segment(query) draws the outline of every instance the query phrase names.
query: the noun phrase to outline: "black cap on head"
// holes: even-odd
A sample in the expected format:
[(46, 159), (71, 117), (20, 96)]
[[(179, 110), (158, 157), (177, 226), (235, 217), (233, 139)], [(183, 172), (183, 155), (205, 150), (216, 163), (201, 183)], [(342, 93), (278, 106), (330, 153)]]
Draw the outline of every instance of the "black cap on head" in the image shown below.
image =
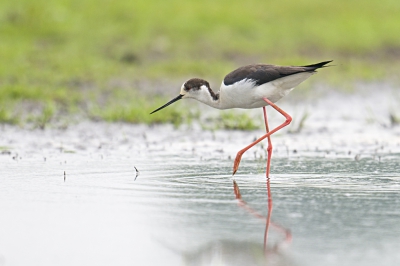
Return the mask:
[(210, 86), (208, 82), (202, 79), (198, 78), (193, 78), (184, 83), (184, 90), (186, 91), (190, 91), (190, 90), (194, 91), (196, 90), (200, 90), (201, 86), (207, 86), (205, 87), (210, 88)]

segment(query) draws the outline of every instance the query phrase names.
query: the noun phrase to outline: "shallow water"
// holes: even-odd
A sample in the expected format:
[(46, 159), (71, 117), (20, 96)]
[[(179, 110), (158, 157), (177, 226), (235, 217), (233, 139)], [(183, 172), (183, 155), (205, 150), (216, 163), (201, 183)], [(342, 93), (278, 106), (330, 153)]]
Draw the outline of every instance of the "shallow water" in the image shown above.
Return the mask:
[[(27, 130), (6, 126), (1, 129), (0, 180), (0, 265), (212, 265), (383, 265), (398, 265), (400, 261), (400, 131), (399, 127), (388, 128), (380, 123), (360, 122), (360, 116), (345, 120), (340, 114), (333, 116), (325, 123), (319, 118), (328, 116), (329, 112), (322, 112), (311, 118), (310, 123), (300, 134), (280, 134), (273, 137), (274, 149), (271, 172), (273, 203), (272, 222), (292, 231), (292, 243), (285, 242), (283, 232), (271, 227), (267, 254), (263, 253), (264, 220), (257, 218), (239, 206), (234, 194), (231, 173), (235, 153), (263, 132), (202, 131), (195, 128), (176, 130), (168, 126), (149, 127), (119, 124), (83, 123), (64, 130)], [(244, 155), (235, 178), (246, 204), (266, 216), (267, 199), (265, 185), (265, 147), (259, 145)], [(136, 167), (140, 172), (135, 182)]]

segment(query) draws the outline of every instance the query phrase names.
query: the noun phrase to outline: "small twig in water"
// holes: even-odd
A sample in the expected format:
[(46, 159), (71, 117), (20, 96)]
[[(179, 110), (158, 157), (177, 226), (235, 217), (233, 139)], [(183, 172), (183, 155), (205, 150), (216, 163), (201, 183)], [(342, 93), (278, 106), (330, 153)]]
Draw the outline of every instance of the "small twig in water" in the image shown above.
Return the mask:
[(66, 172), (64, 170), (64, 183), (66, 180)]
[(134, 167), (136, 171), (136, 175), (134, 180), (136, 180), (140, 173), (138, 169), (134, 166)]

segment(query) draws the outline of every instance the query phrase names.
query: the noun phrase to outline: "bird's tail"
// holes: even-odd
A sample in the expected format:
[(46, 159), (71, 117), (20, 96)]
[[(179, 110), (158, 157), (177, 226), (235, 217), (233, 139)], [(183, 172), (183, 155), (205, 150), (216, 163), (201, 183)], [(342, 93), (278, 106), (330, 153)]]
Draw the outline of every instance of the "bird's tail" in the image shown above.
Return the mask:
[(326, 61), (314, 64), (303, 66), (302, 67), (312, 68), (312, 70), (317, 70), (315, 69), (326, 67), (330, 67), (325, 65), (327, 64), (333, 61), (334, 60), (328, 60), (330, 61)]

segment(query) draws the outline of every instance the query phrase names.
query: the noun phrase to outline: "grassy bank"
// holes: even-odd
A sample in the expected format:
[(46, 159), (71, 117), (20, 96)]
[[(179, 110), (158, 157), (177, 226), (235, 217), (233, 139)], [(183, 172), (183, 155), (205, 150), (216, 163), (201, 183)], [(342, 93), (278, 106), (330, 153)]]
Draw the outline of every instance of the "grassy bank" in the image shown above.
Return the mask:
[(164, 110), (162, 115), (148, 116), (148, 112), (156, 108), (170, 96), (170, 90), (165, 91), (158, 85), (165, 84), (177, 90), (186, 77), (201, 76), (218, 82), (229, 71), (242, 64), (254, 62), (266, 62), (278, 64), (307, 64), (334, 58), (337, 67), (329, 69), (329, 74), (316, 75), (311, 82), (329, 82), (335, 84), (345, 84), (349, 88), (354, 80), (396, 79), (400, 68), (400, 15), (400, 1), (339, 1), (331, 2), (314, 0), (286, 1), (260, 1), (250, 0), (245, 2), (204, 0), (200, 1), (173, 0), (169, 1), (129, 0), (114, 1), (104, 0), (59, 0), (53, 1), (5, 0), (0, 2), (0, 123), (22, 123), (31, 122), (42, 128), (53, 120), (73, 116), (112, 121), (142, 122), (147, 123), (171, 122), (178, 124), (197, 116), (183, 114), (173, 106)]

